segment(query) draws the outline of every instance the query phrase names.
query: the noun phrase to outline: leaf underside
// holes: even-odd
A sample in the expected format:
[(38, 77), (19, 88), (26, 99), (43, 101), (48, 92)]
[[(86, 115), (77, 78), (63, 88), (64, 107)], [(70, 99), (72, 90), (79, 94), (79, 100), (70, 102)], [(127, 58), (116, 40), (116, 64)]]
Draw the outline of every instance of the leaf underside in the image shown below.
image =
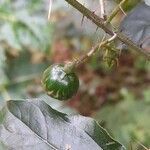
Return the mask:
[[(150, 44), (150, 19), (149, 14), (150, 16), (150, 6), (147, 5), (143, 2), (136, 7), (125, 17), (121, 23), (120, 28), (121, 32), (122, 32), (128, 36), (131, 40), (139, 46), (141, 46), (141, 47), (149, 52), (150, 52), (150, 48), (149, 50)], [(124, 45), (123, 48), (126, 48)]]
[(92, 118), (84, 117), (79, 115), (71, 116), (61, 113), (51, 108), (49, 105), (42, 101), (36, 100), (32, 101), (27, 100), (25, 101), (8, 101), (6, 106), (0, 111), (0, 140), (8, 149), (19, 150), (42, 150), (40, 149), (49, 150), (63, 150), (67, 149), (76, 150), (101, 150), (99, 149), (106, 150), (121, 150), (125, 149), (121, 144), (111, 138), (105, 130), (96, 123)]

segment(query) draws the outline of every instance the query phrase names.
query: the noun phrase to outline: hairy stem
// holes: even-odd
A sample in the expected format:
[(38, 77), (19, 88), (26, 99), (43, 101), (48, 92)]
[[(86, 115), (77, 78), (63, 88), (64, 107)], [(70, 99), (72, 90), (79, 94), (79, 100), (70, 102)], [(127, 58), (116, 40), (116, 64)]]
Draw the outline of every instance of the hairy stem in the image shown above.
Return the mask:
[(115, 16), (116, 16), (120, 9), (120, 7), (128, 0), (122, 0), (119, 5), (118, 4), (116, 8), (115, 8), (107, 19), (105, 23), (106, 24), (110, 23)]
[(84, 55), (76, 61), (75, 61), (74, 65), (75, 63), (75, 67), (77, 67), (84, 62), (89, 58), (95, 54), (99, 49), (111, 42), (116, 38), (116, 34), (113, 34), (115, 35), (110, 38), (104, 41), (102, 40), (103, 41), (97, 44), (93, 47), (92, 48), (88, 53)]
[[(111, 24), (107, 25), (105, 24), (105, 20), (96, 15), (95, 13), (91, 11), (81, 4), (76, 0), (64, 0), (67, 2), (79, 11), (85, 16), (89, 19), (100, 28), (104, 30), (107, 33), (112, 36), (114, 35), (113, 26), (112, 28)], [(122, 42), (128, 46), (129, 48), (133, 49), (143, 55), (149, 60), (150, 60), (150, 53), (146, 52), (145, 50), (141, 48), (130, 40), (127, 36), (115, 29), (115, 33), (117, 34), (117, 38)]]

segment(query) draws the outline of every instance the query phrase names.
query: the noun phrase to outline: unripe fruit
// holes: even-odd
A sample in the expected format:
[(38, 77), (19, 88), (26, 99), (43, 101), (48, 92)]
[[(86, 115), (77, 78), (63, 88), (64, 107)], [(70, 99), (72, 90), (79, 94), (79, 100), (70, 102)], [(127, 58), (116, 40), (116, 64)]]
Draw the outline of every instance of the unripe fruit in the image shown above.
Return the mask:
[(64, 65), (60, 64), (54, 64), (46, 69), (43, 74), (42, 80), (42, 84), (44, 88), (48, 95), (52, 97), (53, 98), (60, 100), (66, 100), (72, 97), (77, 91), (79, 87), (79, 80), (75, 73), (71, 70), (69, 71), (65, 69)]

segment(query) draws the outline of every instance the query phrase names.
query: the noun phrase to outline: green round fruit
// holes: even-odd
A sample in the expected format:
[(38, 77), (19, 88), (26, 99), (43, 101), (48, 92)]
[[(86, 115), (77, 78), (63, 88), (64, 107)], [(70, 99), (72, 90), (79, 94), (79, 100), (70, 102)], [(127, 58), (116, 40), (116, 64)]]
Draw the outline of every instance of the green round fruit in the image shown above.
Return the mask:
[(44, 88), (48, 95), (52, 97), (53, 98), (60, 100), (66, 100), (72, 97), (77, 91), (79, 87), (79, 80), (75, 73), (73, 71), (69, 71), (69, 72), (64, 69), (64, 65), (60, 64), (56, 64), (49, 67), (44, 71), (42, 79), (42, 84)]

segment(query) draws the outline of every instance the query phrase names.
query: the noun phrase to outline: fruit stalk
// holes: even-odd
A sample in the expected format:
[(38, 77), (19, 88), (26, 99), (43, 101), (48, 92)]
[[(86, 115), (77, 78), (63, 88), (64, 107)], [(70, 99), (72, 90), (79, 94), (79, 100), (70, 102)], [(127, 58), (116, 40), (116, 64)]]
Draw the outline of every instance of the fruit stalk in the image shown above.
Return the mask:
[(104, 41), (103, 40), (104, 40), (105, 36), (102, 40), (103, 41), (101, 42), (97, 44), (93, 47), (91, 49), (88, 53), (82, 56), (82, 57), (75, 61), (74, 61), (73, 65), (74, 63), (75, 68), (79, 66), (92, 56), (101, 48), (111, 42), (115, 39), (117, 35), (114, 33), (114, 35), (110, 38)]

